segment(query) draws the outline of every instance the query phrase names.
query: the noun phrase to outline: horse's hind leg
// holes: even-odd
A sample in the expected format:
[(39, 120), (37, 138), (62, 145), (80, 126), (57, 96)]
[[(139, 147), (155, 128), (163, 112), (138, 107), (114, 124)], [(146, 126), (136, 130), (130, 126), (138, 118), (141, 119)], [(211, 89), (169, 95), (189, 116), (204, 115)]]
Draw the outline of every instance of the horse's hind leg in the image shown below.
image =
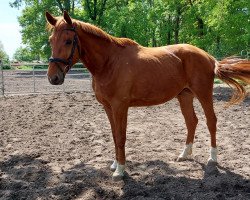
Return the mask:
[(211, 139), (211, 145), (210, 156), (208, 162), (217, 162), (217, 154), (216, 137), (216, 127), (217, 119), (214, 112), (213, 103), (212, 97), (209, 99), (204, 99), (200, 100), (202, 106), (205, 113), (205, 114), (207, 121), (207, 125), (210, 133)]
[(196, 95), (201, 104), (205, 114), (207, 121), (207, 125), (210, 133), (211, 139), (211, 144), (210, 157), (208, 161), (209, 162), (217, 162), (217, 156), (216, 137), (216, 127), (217, 119), (214, 111), (213, 104), (213, 84), (212, 84), (209, 86), (208, 84), (206, 89), (198, 88), (192, 88), (192, 90)]
[(177, 97), (178, 100), (180, 104), (181, 110), (185, 120), (187, 128), (188, 134), (187, 132), (186, 146), (183, 151), (179, 156), (177, 160), (177, 161), (181, 161), (187, 159), (188, 156), (192, 154), (192, 146), (194, 141), (195, 131), (198, 121), (193, 106), (193, 99), (194, 97), (190, 90), (186, 89), (184, 89)]

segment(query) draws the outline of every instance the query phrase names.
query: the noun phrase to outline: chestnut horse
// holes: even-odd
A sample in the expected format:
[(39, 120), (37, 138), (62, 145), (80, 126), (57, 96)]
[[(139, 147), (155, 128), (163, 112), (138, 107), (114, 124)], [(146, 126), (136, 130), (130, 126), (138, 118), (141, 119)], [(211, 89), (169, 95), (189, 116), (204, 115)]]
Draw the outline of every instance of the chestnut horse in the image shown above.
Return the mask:
[(52, 49), (52, 53), (47, 74), (50, 83), (54, 85), (59, 85), (63, 83), (65, 75), (72, 66), (79, 60), (84, 64), (93, 76), (93, 80), (92, 85), (97, 99), (104, 107), (110, 123), (115, 146), (115, 158), (110, 170), (114, 170), (113, 179), (120, 179), (124, 176), (125, 162), (125, 146), (128, 108), (135, 106), (148, 106), (160, 104), (170, 100), (175, 97), (178, 99), (186, 124), (188, 130), (185, 148), (178, 158), (179, 161), (185, 159), (192, 154), (192, 145), (194, 141), (195, 130), (198, 122), (193, 106), (193, 101), (194, 97), (198, 98), (202, 106), (207, 120), (207, 124), (211, 137), (211, 148), (209, 161), (217, 163), (216, 131), (216, 118), (213, 106), (213, 83), (216, 76), (235, 88), (235, 94), (230, 103), (240, 102), (244, 97), (246, 93), (244, 87), (232, 78), (237, 78), (249, 84), (250, 82), (250, 65), (249, 61), (239, 61), (230, 63), (225, 60), (222, 65), (206, 52), (196, 47), (186, 44), (179, 44), (162, 47), (150, 48), (144, 47), (129, 39), (113, 37), (96, 26), (73, 19), (65, 11), (63, 17), (54, 17), (50, 13), (46, 12), (49, 29), (53, 31), (49, 39)]

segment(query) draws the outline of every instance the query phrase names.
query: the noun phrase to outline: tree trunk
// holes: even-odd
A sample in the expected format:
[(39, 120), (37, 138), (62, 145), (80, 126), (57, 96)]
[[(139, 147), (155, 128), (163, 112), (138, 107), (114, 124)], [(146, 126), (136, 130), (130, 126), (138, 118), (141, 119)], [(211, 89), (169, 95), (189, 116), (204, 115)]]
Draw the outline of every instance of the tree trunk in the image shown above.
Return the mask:
[(180, 24), (181, 10), (179, 4), (177, 7), (177, 13), (176, 17), (175, 24), (174, 36), (175, 44), (178, 44), (179, 42), (179, 32)]
[(197, 17), (198, 27), (198, 36), (200, 37), (204, 36), (204, 24), (203, 20), (199, 17)]
[(71, 11), (71, 2), (70, 0), (64, 0), (63, 3), (63, 5), (61, 1), (62, 0), (56, 0), (56, 1), (61, 12), (65, 11), (64, 10), (70, 13), (72, 11), (73, 13), (74, 11), (74, 0), (72, 0), (72, 6), (73, 4), (72, 9)]
[(104, 13), (106, 9), (106, 6), (107, 0), (102, 0), (101, 6), (99, 14), (98, 25), (102, 24), (101, 23), (102, 18)]
[(71, 8), (70, 10), (71, 7), (70, 0), (64, 0), (64, 9), (68, 12), (70, 12)]
[(155, 28), (152, 32), (152, 46), (154, 47), (158, 46), (157, 45), (155, 34)]
[(220, 49), (221, 46), (221, 41), (220, 36), (216, 36), (216, 50), (219, 54), (220, 52), (221, 47)]
[[(171, 28), (169, 27), (167, 33), (167, 45), (170, 45), (171, 43)], [(171, 25), (171, 17), (172, 16), (168, 15), (168, 22), (169, 26)]]
[(90, 19), (91, 19), (97, 23), (99, 26), (101, 23), (101, 21), (103, 17), (103, 15), (106, 9), (107, 0), (100, 0), (99, 2), (96, 0), (90, 1), (92, 0), (85, 0), (85, 8), (88, 14)]

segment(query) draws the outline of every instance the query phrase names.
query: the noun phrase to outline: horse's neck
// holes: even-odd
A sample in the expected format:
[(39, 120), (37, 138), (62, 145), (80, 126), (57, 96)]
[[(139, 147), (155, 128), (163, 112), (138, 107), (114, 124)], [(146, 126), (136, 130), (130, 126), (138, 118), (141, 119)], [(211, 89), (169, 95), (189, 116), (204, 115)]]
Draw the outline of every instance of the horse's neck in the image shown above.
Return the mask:
[(91, 73), (94, 76), (96, 76), (102, 72), (107, 64), (109, 58), (116, 50), (115, 51), (116, 46), (113, 44), (98, 37), (89, 35), (90, 34), (83, 33), (79, 38), (80, 40), (82, 53), (81, 60)]

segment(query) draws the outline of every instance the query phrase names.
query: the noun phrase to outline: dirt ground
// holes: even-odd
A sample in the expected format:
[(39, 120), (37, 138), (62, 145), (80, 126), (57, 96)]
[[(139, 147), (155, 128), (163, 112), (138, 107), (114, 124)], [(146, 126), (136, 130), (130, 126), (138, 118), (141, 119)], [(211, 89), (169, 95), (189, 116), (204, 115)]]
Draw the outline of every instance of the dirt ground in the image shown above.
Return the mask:
[(129, 200), (156, 199), (228, 199), (233, 200), (250, 199), (250, 97), (242, 103), (226, 109), (223, 107), (231, 94), (231, 89), (221, 85), (215, 87), (214, 92), (215, 109), (218, 119), (218, 165), (207, 165), (207, 160), (209, 156), (210, 139), (202, 109), (196, 100), (195, 107), (199, 121), (196, 133), (193, 159), (181, 162), (176, 162), (177, 157), (184, 147), (186, 135), (185, 124), (177, 100), (173, 100), (158, 106), (142, 108), (131, 108), (129, 112), (126, 149), (127, 161), (124, 181), (114, 182), (111, 177), (112, 173), (108, 168), (114, 157), (114, 148), (109, 123), (102, 107), (95, 99), (91, 93), (81, 93), (13, 96), (0, 98), (0, 200), (26, 199), (30, 200), (61, 199), (125, 199)]

